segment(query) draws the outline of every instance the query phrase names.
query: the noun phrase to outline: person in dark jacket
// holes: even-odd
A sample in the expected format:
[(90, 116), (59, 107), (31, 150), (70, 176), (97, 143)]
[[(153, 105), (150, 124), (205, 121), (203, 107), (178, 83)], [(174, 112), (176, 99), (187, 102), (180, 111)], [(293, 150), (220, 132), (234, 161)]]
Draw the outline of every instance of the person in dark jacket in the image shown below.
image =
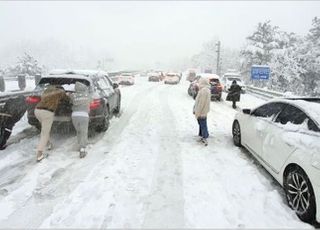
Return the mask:
[(231, 101), (233, 102), (232, 106), (235, 110), (236, 108), (236, 102), (241, 100), (240, 99), (241, 87), (237, 84), (236, 80), (233, 80), (232, 84), (229, 90), (229, 92), (226, 99), (227, 101)]
[(0, 111), (0, 150), (2, 150), (6, 148), (6, 144), (12, 132), (12, 130), (15, 124), (16, 123), (20, 120), (25, 113), (27, 109), (27, 106), (25, 102), (25, 97), (21, 95), (21, 96), (11, 98), (7, 100), (4, 106)]

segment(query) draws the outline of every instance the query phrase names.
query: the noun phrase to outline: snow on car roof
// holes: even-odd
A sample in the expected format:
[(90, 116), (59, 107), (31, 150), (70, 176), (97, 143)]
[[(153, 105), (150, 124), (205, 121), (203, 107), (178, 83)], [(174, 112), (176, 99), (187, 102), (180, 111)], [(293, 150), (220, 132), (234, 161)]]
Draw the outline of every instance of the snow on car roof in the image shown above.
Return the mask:
[(179, 75), (179, 73), (172, 72), (168, 72), (168, 73), (165, 74), (167, 75)]
[(219, 76), (215, 74), (205, 73), (201, 73), (196, 75), (199, 76), (210, 79), (220, 79), (220, 77)]
[(229, 76), (241, 78), (241, 75), (239, 73), (231, 72), (227, 72), (229, 73), (225, 73), (224, 76)]
[(107, 72), (99, 70), (84, 70), (68, 69), (54, 69), (49, 72), (49, 75), (55, 75), (60, 74), (58, 75), (65, 74), (69, 74), (86, 75), (92, 75), (103, 74), (107, 75)]
[(310, 99), (312, 98), (285, 98), (281, 99), (275, 99), (271, 101), (276, 102), (284, 102), (290, 104), (291, 104), (301, 109), (306, 113), (315, 121), (320, 125), (320, 98), (313, 98), (313, 100)]

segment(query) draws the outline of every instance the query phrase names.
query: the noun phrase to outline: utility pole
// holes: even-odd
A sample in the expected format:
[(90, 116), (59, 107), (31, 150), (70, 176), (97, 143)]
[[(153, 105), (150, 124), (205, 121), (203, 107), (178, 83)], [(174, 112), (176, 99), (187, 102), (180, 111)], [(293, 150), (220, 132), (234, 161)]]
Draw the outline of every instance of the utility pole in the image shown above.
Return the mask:
[(221, 43), (219, 40), (216, 44), (217, 60), (216, 67), (216, 71), (217, 75), (221, 76), (220, 75), (220, 55)]

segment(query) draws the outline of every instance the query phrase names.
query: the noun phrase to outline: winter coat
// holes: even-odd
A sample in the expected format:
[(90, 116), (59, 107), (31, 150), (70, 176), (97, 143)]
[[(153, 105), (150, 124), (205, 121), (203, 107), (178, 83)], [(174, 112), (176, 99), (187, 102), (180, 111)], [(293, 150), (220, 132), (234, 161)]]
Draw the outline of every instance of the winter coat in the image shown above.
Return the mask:
[(49, 110), (53, 112), (55, 112), (57, 108), (59, 105), (60, 101), (65, 100), (69, 100), (69, 97), (68, 97), (63, 89), (60, 89), (54, 86), (49, 86), (43, 93), (41, 96), (41, 101), (37, 104), (36, 108), (48, 109)]
[(6, 101), (6, 103), (2, 109), (0, 109), (0, 150), (4, 149), (6, 145), (6, 143), (10, 136), (12, 132), (12, 129), (17, 122), (22, 118), (25, 113), (27, 109), (27, 106), (25, 102), (25, 97), (23, 96), (17, 96), (19, 97), (10, 98), (10, 99)]
[(75, 93), (73, 93), (70, 97), (72, 105), (72, 111), (73, 111), (72, 115), (75, 116), (79, 115), (80, 116), (88, 116), (89, 112), (90, 108), (89, 110), (91, 99), (91, 94), (90, 94), (88, 86), (85, 85), (85, 84), (78, 82), (76, 82), (75, 85)]
[(228, 101), (240, 101), (240, 99), (241, 87), (237, 84), (232, 84), (229, 90), (229, 92), (226, 99)]
[(210, 109), (210, 101), (211, 97), (209, 80), (205, 78), (201, 78), (199, 81), (199, 91), (195, 100), (194, 111), (196, 118), (203, 117), (203, 118), (208, 116), (207, 115)]

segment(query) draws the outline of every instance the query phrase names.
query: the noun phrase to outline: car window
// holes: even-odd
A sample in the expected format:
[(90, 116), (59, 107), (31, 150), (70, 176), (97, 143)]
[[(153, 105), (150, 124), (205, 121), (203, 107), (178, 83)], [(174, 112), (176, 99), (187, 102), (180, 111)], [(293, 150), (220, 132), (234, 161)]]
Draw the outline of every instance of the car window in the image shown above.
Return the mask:
[(286, 124), (289, 122), (297, 125), (301, 124), (307, 119), (307, 115), (301, 110), (291, 105), (287, 105), (281, 113), (277, 117), (275, 122), (281, 123), (282, 124)]
[(97, 81), (97, 83), (101, 89), (106, 89), (110, 88), (110, 84), (102, 77), (103, 78), (99, 78)]
[(313, 120), (309, 119), (308, 120), (308, 124), (307, 122), (308, 128), (308, 130), (318, 132), (320, 132), (320, 130), (317, 126)]
[(275, 116), (283, 109), (285, 105), (282, 103), (268, 103), (270, 104), (266, 104), (259, 107), (252, 112), (251, 115), (258, 117), (264, 117), (266, 118)]
[(210, 83), (219, 84), (219, 79), (210, 79)]

